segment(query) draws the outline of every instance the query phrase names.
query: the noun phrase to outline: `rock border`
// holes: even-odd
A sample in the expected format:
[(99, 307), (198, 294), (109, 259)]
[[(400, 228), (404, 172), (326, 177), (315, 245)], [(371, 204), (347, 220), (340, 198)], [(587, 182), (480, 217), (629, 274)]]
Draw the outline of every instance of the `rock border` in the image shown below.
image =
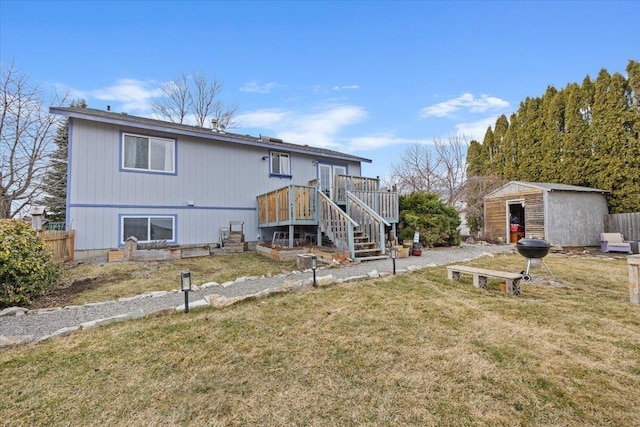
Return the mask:
[[(76, 326), (61, 328), (48, 335), (36, 338), (32, 335), (0, 335), (0, 349), (25, 344), (31, 344), (66, 335), (79, 331), (91, 330), (97, 327), (127, 320), (145, 317), (159, 317), (178, 311), (184, 311), (185, 304), (174, 307), (163, 308), (146, 313), (141, 310), (106, 318), (98, 319), (82, 323)], [(246, 300), (262, 298), (273, 294), (284, 293), (313, 289), (313, 278), (286, 280), (277, 287), (264, 289), (256, 293), (230, 297), (214, 293), (189, 303), (189, 308), (207, 307), (220, 308), (226, 307)], [(74, 305), (30, 310), (20, 307), (10, 307), (0, 311), (0, 317), (9, 316), (35, 315), (99, 305), (138, 300), (138, 299), (159, 297), (172, 293), (181, 292), (177, 289), (169, 291), (153, 291), (130, 297), (125, 297), (108, 301), (87, 303), (83, 305)], [(318, 287), (325, 287), (336, 284), (390, 277), (392, 273), (373, 270), (365, 275), (359, 275), (342, 278), (334, 278), (331, 274), (324, 276), (316, 276), (316, 283)], [(247, 281), (265, 279), (267, 276), (243, 276), (234, 280), (220, 284), (216, 282), (209, 282), (199, 286), (192, 286), (192, 292), (212, 287), (226, 287)], [(396, 270), (396, 275), (436, 266), (434, 264), (421, 267), (412, 265), (404, 269)], [(294, 276), (313, 271), (309, 269), (302, 272), (295, 270), (287, 275), (283, 274), (272, 277), (281, 277)]]

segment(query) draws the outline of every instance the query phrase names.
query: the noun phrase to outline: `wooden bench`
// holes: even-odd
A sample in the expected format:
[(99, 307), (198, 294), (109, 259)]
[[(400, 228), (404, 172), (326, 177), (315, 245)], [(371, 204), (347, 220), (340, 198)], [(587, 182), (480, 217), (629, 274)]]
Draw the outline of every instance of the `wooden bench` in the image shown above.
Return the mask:
[(488, 278), (491, 277), (505, 280), (507, 292), (514, 295), (520, 295), (520, 282), (522, 279), (522, 274), (473, 267), (469, 266), (455, 265), (446, 266), (449, 280), (456, 281), (460, 281), (460, 273), (467, 273), (473, 275), (473, 283), (476, 288), (484, 289), (488, 289)]

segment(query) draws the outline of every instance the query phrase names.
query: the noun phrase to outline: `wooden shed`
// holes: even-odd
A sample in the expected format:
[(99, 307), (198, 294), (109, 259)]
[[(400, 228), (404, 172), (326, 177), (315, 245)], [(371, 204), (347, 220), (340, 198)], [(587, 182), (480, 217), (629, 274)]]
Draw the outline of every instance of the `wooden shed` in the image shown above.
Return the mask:
[(561, 184), (512, 181), (484, 196), (484, 236), (487, 240), (514, 243), (525, 236), (544, 239), (555, 245), (571, 247), (599, 245), (599, 234), (604, 231), (604, 217), (609, 213), (605, 190)]

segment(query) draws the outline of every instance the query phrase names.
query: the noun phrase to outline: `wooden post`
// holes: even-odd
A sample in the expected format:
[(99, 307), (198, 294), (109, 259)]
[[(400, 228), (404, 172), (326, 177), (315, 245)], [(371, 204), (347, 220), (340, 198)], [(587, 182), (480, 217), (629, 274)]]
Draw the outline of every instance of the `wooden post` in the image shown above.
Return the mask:
[(627, 257), (629, 268), (629, 282), (630, 302), (635, 305), (640, 305), (640, 255), (632, 255)]

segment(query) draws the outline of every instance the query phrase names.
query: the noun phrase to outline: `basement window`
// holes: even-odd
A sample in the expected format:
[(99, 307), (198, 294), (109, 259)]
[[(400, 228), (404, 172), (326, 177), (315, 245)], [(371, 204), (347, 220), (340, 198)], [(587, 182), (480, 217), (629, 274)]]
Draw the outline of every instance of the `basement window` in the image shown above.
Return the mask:
[(121, 243), (123, 244), (129, 237), (133, 236), (137, 238), (138, 242), (149, 242), (163, 240), (170, 242), (175, 242), (175, 216), (121, 216)]

